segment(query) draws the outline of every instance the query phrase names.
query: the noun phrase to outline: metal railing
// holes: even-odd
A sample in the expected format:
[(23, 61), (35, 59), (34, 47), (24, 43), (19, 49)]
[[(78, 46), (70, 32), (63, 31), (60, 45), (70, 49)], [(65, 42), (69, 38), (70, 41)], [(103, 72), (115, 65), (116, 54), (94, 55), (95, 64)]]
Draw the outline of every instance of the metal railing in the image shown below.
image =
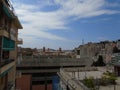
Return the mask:
[(75, 78), (72, 78), (72, 76), (66, 72), (66, 71), (61, 68), (59, 74), (58, 74), (63, 81), (64, 82), (65, 82), (68, 87), (73, 89), (69, 89), (72, 90), (91, 90), (87, 87), (81, 82)]
[(14, 9), (12, 4), (10, 0), (5, 0), (7, 1), (3, 1), (3, 3), (5, 6), (5, 7), (9, 8), (10, 11), (16, 16), (17, 16)]

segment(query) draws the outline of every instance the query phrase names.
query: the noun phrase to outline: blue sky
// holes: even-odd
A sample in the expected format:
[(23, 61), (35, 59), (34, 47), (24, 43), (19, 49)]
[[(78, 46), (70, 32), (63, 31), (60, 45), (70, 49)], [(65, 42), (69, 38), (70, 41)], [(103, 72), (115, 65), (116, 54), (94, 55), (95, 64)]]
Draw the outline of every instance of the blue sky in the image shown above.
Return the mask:
[(84, 39), (84, 43), (91, 42), (97, 42), (103, 40), (115, 40), (120, 39), (120, 0), (11, 0), (15, 9), (16, 12), (23, 26), (23, 30), (19, 30), (19, 37), (23, 39), (24, 43), (21, 47), (41, 48), (44, 46), (48, 48), (59, 49), (57, 48), (61, 47), (64, 49), (73, 49), (81, 44), (83, 39)]

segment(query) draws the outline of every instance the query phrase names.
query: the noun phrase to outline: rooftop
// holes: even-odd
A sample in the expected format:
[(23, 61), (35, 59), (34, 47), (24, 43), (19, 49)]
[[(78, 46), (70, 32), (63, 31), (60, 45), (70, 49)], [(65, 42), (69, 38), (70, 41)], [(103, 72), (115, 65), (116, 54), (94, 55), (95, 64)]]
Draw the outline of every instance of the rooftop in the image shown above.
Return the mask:
[[(96, 67), (98, 68), (94, 67), (87, 67), (81, 68), (82, 67), (78, 68), (61, 68), (59, 73), (58, 71), (58, 74), (65, 84), (69, 86), (67, 87), (71, 88), (71, 85), (73, 89), (74, 87), (75, 90), (80, 90), (81, 87), (81, 90), (88, 90), (90, 89), (86, 87), (81, 81), (82, 80), (86, 78), (86, 77), (88, 78), (92, 76), (93, 77), (96, 79), (100, 79), (101, 78), (103, 73), (107, 71), (113, 72), (111, 71), (113, 71), (113, 67)], [(117, 81), (116, 79), (117, 84), (116, 85), (112, 85), (112, 84), (110, 85), (102, 86), (100, 85), (95, 87), (98, 88), (100, 89), (98, 90), (119, 90), (120, 86), (120, 77), (117, 77)], [(71, 90), (73, 90), (71, 89), (69, 89)]]
[(74, 66), (72, 67), (79, 66), (88, 66), (92, 64), (92, 61), (88, 58), (77, 59), (75, 58), (51, 58), (49, 57), (45, 58), (37, 57), (27, 56), (21, 59), (19, 59), (17, 66), (17, 67), (21, 67), (34, 66), (40, 66), (38, 67), (42, 66), (46, 67), (47, 66), (62, 66), (60, 67), (65, 66)]

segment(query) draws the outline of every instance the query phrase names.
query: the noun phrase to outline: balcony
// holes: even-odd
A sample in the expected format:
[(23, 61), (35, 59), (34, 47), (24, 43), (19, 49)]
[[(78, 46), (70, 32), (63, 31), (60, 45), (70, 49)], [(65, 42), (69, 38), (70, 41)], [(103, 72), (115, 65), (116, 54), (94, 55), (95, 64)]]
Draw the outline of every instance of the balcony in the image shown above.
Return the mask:
[(5, 25), (1, 25), (3, 26), (0, 26), (0, 36), (4, 36), (9, 38), (9, 34), (7, 30), (7, 27)]
[(15, 25), (20, 29), (22, 29), (22, 26), (20, 22), (19, 21), (14, 9), (12, 4), (11, 4), (10, 0), (2, 0), (2, 3), (3, 9), (5, 13), (8, 17), (8, 18), (13, 19), (15, 20), (13, 20)]
[(10, 18), (14, 18), (14, 16), (16, 16), (14, 9), (10, 1), (8, 0), (3, 0), (3, 9), (8, 17)]
[(23, 44), (23, 40), (20, 38), (19, 38), (16, 43), (19, 44)]
[(9, 71), (15, 64), (15, 63), (14, 59), (4, 59), (6, 60), (1, 60), (0, 65), (0, 75), (5, 74), (8, 72), (9, 72)]
[(14, 11), (14, 9), (12, 4), (10, 0), (5, 0), (5, 3), (11, 11)]

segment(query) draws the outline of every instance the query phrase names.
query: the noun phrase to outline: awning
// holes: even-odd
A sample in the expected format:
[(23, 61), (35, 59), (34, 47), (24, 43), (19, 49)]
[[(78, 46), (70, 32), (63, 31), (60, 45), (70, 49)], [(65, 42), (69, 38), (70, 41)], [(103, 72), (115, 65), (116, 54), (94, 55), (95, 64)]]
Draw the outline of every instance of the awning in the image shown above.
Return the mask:
[(2, 48), (4, 50), (14, 50), (15, 48), (15, 41), (9, 39), (5, 37), (3, 37), (3, 41)]

